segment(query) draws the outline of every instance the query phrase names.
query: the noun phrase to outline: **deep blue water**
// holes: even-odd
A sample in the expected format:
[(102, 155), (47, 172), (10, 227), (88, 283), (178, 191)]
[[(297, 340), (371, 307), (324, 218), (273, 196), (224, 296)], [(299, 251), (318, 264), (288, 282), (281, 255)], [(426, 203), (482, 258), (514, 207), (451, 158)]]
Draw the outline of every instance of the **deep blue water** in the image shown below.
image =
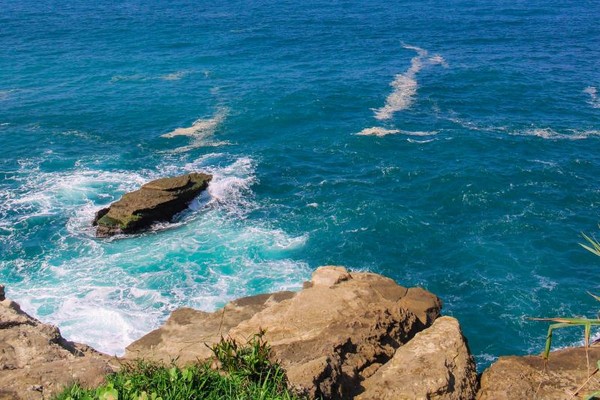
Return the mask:
[[(211, 311), (232, 298), (283, 289), (297, 289), (319, 265), (334, 264), (386, 274), (406, 286), (421, 285), (442, 297), (446, 314), (458, 317), (481, 368), (500, 355), (540, 352), (544, 344), (546, 324), (525, 320), (525, 316), (594, 315), (598, 305), (585, 291), (600, 291), (597, 279), (600, 260), (578, 246), (581, 232), (598, 233), (600, 197), (600, 8), (595, 1), (424, 1), (386, 2), (309, 0), (304, 2), (258, 1), (234, 2), (164, 1), (0, 1), (0, 281), (7, 285), (8, 295), (40, 319), (57, 324), (66, 337), (118, 355), (128, 343), (161, 324), (173, 309), (185, 305)], [(94, 212), (149, 179), (202, 169), (216, 175), (210, 190), (175, 222), (129, 239), (95, 240), (90, 224)], [(581, 342), (582, 334), (574, 329), (556, 334), (557, 347)]]

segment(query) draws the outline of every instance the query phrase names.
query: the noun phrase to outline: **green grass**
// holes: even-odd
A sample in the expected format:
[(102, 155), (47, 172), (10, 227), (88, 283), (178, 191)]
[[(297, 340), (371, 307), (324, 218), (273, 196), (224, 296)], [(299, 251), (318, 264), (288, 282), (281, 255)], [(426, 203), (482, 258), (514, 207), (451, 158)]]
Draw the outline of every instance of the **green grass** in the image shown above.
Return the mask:
[(263, 339), (262, 331), (243, 345), (231, 339), (223, 339), (211, 348), (214, 355), (213, 360), (181, 367), (140, 360), (122, 366), (119, 372), (107, 376), (104, 384), (98, 388), (86, 389), (76, 383), (64, 389), (54, 400), (171, 400), (194, 399), (219, 400), (297, 400), (303, 399), (288, 388), (287, 380), (284, 370), (277, 364), (269, 361), (270, 348)]

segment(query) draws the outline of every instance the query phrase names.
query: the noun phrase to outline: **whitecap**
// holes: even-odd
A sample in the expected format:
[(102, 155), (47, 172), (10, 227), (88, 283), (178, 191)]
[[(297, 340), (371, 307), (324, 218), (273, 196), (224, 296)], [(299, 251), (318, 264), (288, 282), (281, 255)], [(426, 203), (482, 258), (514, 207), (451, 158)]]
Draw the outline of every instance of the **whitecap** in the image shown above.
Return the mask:
[(583, 92), (589, 95), (590, 97), (589, 101), (587, 102), (594, 108), (600, 108), (600, 100), (598, 97), (597, 88), (592, 86), (589, 86), (585, 88)]
[(446, 61), (439, 55), (435, 55), (429, 58), (427, 50), (414, 46), (406, 45), (402, 45), (406, 49), (417, 51), (417, 55), (411, 59), (411, 66), (403, 73), (396, 75), (390, 85), (393, 89), (392, 93), (386, 98), (385, 105), (378, 109), (374, 110), (376, 119), (381, 120), (386, 120), (391, 119), (396, 112), (404, 110), (411, 106), (417, 93), (418, 83), (416, 77), (423, 67), (427, 65), (439, 65), (447, 66)]

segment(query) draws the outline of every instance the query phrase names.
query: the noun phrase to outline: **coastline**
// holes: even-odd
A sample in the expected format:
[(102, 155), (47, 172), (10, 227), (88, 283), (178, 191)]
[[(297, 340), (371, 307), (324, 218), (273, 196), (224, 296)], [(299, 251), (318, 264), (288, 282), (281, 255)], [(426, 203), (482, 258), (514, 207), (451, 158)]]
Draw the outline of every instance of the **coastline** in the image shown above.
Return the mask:
[[(272, 351), (272, 358), (282, 365), (293, 388), (309, 398), (370, 400), (430, 398), (464, 400), (521, 399), (561, 399), (565, 390), (573, 391), (586, 377), (585, 352), (582, 348), (565, 349), (553, 352), (546, 370), (541, 356), (503, 357), (478, 376), (468, 344), (456, 319), (441, 315), (442, 303), (435, 295), (420, 288), (406, 288), (383, 276), (364, 272), (348, 272), (344, 267), (319, 267), (300, 292), (280, 292), (237, 299), (211, 314), (187, 308), (174, 311), (166, 323), (128, 346), (126, 355), (120, 358), (107, 356), (85, 345), (65, 341), (56, 327), (42, 323), (24, 313), (16, 303), (4, 298), (2, 287), (0, 299), (0, 399), (42, 399), (57, 393), (62, 386), (78, 381), (87, 386), (97, 386), (106, 374), (116, 371), (122, 363), (139, 359), (183, 365), (210, 358), (209, 346), (223, 337), (244, 340), (263, 330)], [(600, 358), (600, 348), (590, 348), (590, 356)]]

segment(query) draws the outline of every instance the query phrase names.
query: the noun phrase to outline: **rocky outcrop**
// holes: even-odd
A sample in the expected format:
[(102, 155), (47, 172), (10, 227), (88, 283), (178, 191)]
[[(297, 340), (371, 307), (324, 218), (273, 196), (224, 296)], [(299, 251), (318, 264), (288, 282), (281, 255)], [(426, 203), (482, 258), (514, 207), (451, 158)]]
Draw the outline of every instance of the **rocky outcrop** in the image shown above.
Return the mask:
[[(481, 379), (481, 389), (478, 395), (477, 400), (517, 400), (521, 399), (536, 400), (561, 400), (580, 397), (572, 395), (580, 388), (579, 395), (600, 390), (600, 377), (594, 377), (588, 381), (588, 372), (585, 348), (578, 348), (569, 348), (552, 352), (545, 366), (542, 356), (514, 356), (502, 357), (484, 372)], [(600, 347), (590, 347), (589, 352), (590, 365), (591, 373), (596, 367), (596, 361), (600, 359)]]
[[(410, 384), (417, 386), (423, 383), (425, 378), (419, 374), (427, 372), (428, 390), (439, 394), (430, 398), (470, 399), (475, 392), (475, 383), (473, 362), (455, 320), (446, 317), (428, 334), (431, 325), (439, 315), (442, 302), (434, 295), (420, 288), (407, 289), (396, 284), (393, 280), (371, 273), (350, 273), (340, 267), (321, 267), (315, 271), (312, 278), (299, 293), (283, 292), (246, 298), (234, 301), (214, 313), (206, 313), (189, 309), (181, 309), (174, 312), (165, 325), (135, 342), (127, 348), (126, 358), (141, 358), (169, 361), (176, 359), (181, 364), (210, 357), (211, 353), (206, 345), (216, 343), (223, 335), (244, 341), (262, 329), (266, 331), (265, 338), (272, 348), (272, 356), (285, 368), (291, 385), (313, 398), (320, 397), (327, 399), (351, 399), (360, 393), (367, 398), (371, 385), (363, 387), (371, 379), (388, 379), (389, 373), (399, 366), (391, 366), (378, 378), (378, 372), (399, 355), (409, 362), (428, 361), (426, 368), (415, 365), (413, 370), (404, 370), (415, 380)], [(440, 352), (437, 358), (426, 351), (432, 348)], [(414, 339), (419, 344), (412, 346)]]
[[(0, 399), (36, 399), (49, 398), (64, 386), (78, 380), (85, 386), (96, 386), (122, 362), (138, 358), (177, 363), (182, 365), (210, 358), (213, 354), (208, 346), (219, 342), (222, 337), (230, 337), (241, 342), (264, 330), (264, 338), (271, 347), (273, 360), (279, 362), (286, 371), (291, 386), (312, 398), (333, 399), (473, 399), (477, 386), (474, 364), (457, 321), (449, 317), (439, 317), (442, 304), (436, 296), (420, 288), (407, 288), (397, 285), (393, 280), (371, 273), (350, 273), (342, 267), (320, 267), (300, 292), (280, 292), (237, 299), (212, 314), (183, 307), (172, 313), (165, 325), (131, 344), (127, 349), (125, 360), (110, 358), (86, 346), (68, 342), (62, 338), (57, 328), (40, 322), (22, 312), (18, 306), (9, 300), (0, 301)], [(4, 293), (0, 285), (0, 299)]]
[(411, 340), (397, 350), (391, 360), (381, 367), (362, 384), (366, 391), (355, 399), (359, 400), (445, 399), (451, 400), (475, 399), (477, 384), (477, 377), (476, 366), (470, 352), (457, 320), (450, 317), (441, 317), (435, 320), (431, 327), (420, 332)]
[(120, 234), (134, 233), (149, 227), (153, 222), (168, 221), (172, 219), (174, 215), (184, 210), (193, 199), (206, 189), (213, 176), (201, 173), (191, 173), (175, 177), (158, 179), (145, 184), (138, 190), (125, 194), (120, 200), (97, 212), (93, 225), (97, 227), (96, 236), (105, 237)]
[(59, 329), (51, 325), (44, 324), (24, 313), (16, 303), (4, 298), (3, 287), (0, 296), (0, 399), (48, 399), (63, 387), (77, 380), (84, 385), (94, 386), (99, 384), (105, 375), (113, 371), (115, 362), (111, 358), (95, 351), (87, 346), (66, 341), (60, 334)]

